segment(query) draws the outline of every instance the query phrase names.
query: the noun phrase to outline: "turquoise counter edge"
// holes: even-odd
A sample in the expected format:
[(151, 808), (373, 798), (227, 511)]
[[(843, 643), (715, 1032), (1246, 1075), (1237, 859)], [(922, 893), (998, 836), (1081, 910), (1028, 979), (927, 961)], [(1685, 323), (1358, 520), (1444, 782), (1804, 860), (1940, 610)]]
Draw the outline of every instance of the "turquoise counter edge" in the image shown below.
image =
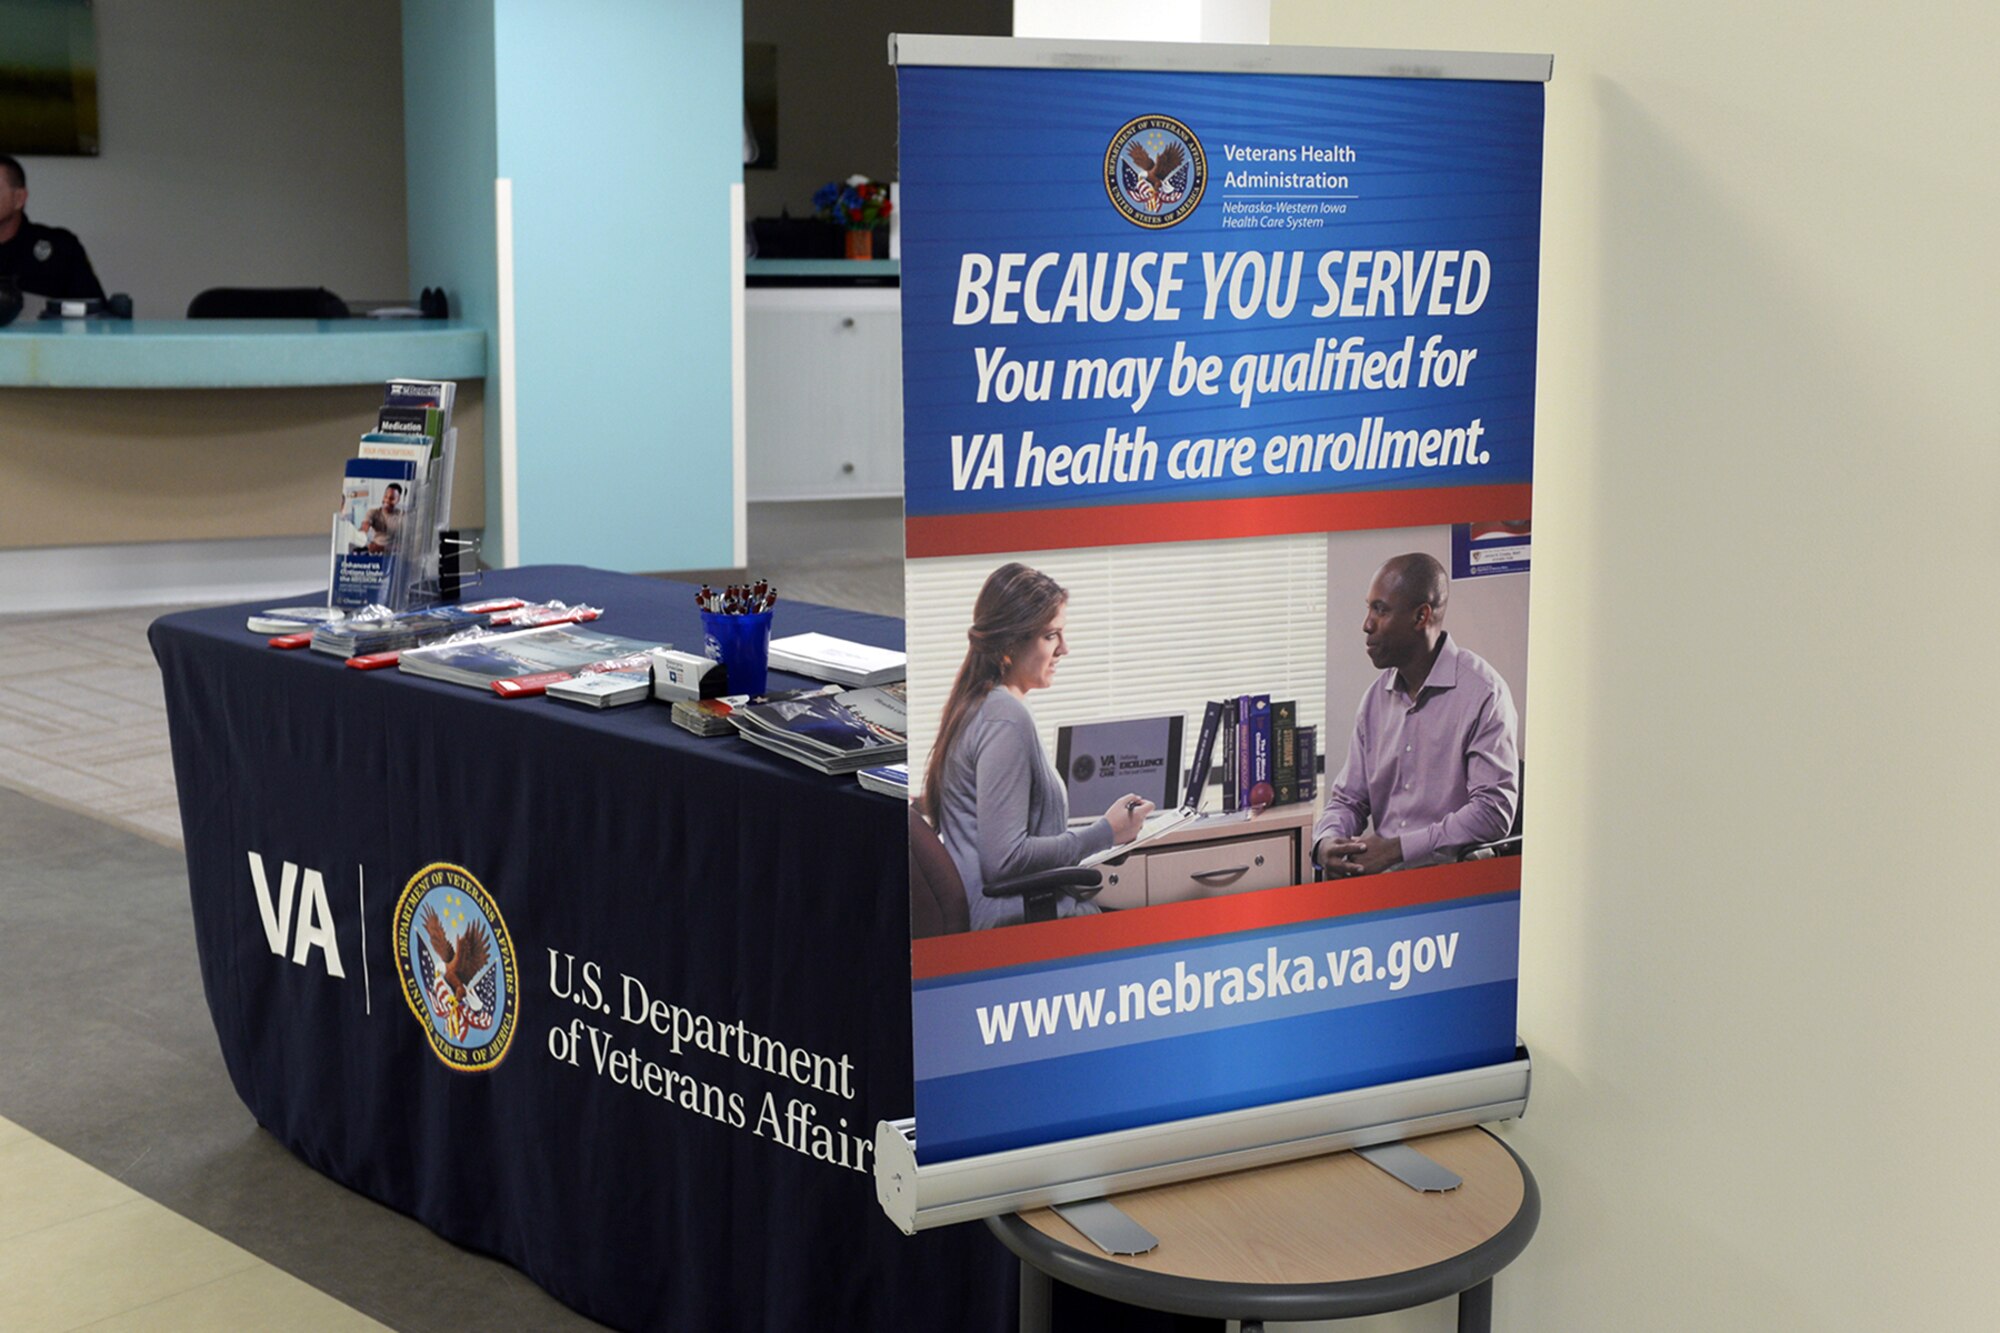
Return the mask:
[(77, 388), (244, 388), (363, 384), (395, 378), (480, 379), (487, 373), (487, 334), (483, 327), (451, 321), (287, 320), (139, 321), (85, 320), (20, 322), (0, 330), (0, 387)]

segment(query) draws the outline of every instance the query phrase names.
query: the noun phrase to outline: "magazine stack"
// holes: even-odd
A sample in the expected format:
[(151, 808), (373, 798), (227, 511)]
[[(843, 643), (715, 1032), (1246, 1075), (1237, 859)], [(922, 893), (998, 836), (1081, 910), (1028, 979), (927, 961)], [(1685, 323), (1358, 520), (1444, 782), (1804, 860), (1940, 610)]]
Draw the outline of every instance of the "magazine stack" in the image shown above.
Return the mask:
[(728, 718), (745, 740), (828, 774), (848, 774), (907, 759), (907, 701), (902, 683), (744, 706), (733, 710)]

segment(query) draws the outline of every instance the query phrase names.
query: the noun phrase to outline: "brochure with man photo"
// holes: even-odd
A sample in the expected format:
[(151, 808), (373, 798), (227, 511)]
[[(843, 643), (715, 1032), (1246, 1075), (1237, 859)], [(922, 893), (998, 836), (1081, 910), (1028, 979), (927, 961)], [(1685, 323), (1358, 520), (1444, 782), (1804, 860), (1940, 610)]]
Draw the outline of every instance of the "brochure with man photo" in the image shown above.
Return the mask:
[(407, 459), (358, 458), (348, 461), (343, 480), (340, 504), (334, 520), (330, 606), (349, 610), (371, 605), (398, 605), (400, 600), (398, 585), (417, 467)]

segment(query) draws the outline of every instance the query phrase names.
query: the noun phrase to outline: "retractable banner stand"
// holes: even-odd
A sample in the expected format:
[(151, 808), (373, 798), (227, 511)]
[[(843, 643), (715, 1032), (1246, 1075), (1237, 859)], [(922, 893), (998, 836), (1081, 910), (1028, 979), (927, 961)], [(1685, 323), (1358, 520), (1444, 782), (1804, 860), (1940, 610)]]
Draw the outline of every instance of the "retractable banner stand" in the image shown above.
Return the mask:
[[(1517, 946), (1543, 117), (1549, 57), (899, 37), (902, 282), (911, 779), (925, 827), (913, 826), (914, 1163), (928, 1167), (1382, 1087), (1515, 1063)], [(1084, 863), (1087, 873), (1050, 890), (1032, 877)]]

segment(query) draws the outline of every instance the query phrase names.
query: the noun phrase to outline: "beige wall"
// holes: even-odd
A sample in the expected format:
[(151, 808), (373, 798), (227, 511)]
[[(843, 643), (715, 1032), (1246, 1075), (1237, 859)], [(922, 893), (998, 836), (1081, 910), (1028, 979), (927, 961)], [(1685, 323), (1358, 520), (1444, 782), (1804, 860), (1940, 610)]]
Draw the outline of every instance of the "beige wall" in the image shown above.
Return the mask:
[(192, 296), (210, 286), (325, 286), (353, 300), (411, 296), (407, 276), (400, 6), (391, 0), (102, 0), (95, 6), (102, 152), (98, 157), (26, 156), (32, 218), (79, 234), (107, 291), (130, 293), (140, 319), (181, 318)]
[[(1990, 1329), (2000, 1245), (2000, 1022), (1990, 958), (2000, 941), (2000, 876), (1988, 823), (2000, 802), (2000, 727), (1980, 684), (1994, 655), (1993, 565), (2000, 557), (1991, 301), (2000, 286), (1995, 254), (1998, 10), (1980, 5), (1606, 5), (1580, 0), (1352, 5), (1278, 0), (1273, 42), (1550, 52), (1532, 662), (1537, 833), (1526, 864), (1521, 1025), (1538, 1061), (1531, 1112), (1508, 1136), (1541, 1176), (1546, 1206), (1540, 1237), (1500, 1283), (1496, 1325), (1509, 1330)], [(1448, 1308), (1335, 1326), (1352, 1332), (1451, 1328)]]

